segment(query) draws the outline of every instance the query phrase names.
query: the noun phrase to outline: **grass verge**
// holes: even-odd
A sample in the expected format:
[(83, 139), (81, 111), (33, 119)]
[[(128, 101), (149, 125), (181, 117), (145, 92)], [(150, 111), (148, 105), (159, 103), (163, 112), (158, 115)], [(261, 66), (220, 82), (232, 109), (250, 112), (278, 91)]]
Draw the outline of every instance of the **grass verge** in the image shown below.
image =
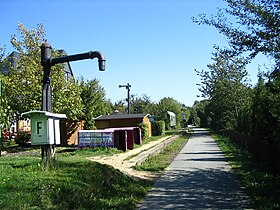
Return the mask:
[(264, 167), (259, 163), (251, 156), (245, 150), (241, 149), (236, 145), (230, 141), (227, 137), (220, 135), (216, 134), (212, 134), (212, 136), (216, 141), (227, 158), (231, 166), (239, 177), (248, 194), (249, 194), (253, 201), (257, 209), (280, 209), (280, 176), (273, 175), (273, 173), (268, 169)]
[(165, 170), (165, 168), (169, 166), (172, 161), (181, 150), (186, 143), (190, 135), (190, 134), (185, 132), (181, 132), (181, 134), (179, 138), (178, 138), (173, 142), (168, 145), (158, 154), (154, 156), (152, 156), (145, 161), (139, 166), (135, 166), (134, 169), (138, 170), (147, 171), (152, 171), (157, 172)]
[[(113, 148), (98, 148), (86, 149), (74, 151), (73, 148), (58, 148), (57, 155), (57, 161), (50, 165), (43, 164), (41, 160), (40, 153), (34, 155), (26, 154), (0, 157), (0, 205), (1, 209), (134, 209), (137, 202), (143, 198), (151, 187), (154, 182), (138, 179), (133, 179), (117, 170), (112, 167), (95, 162), (89, 161), (85, 157), (97, 155), (103, 155), (107, 156), (121, 152)], [(149, 141), (155, 140), (151, 138)]]
[(152, 183), (146, 181), (133, 179), (123, 174), (119, 171), (109, 166), (100, 164), (96, 162), (89, 161), (82, 157), (66, 156), (59, 157), (59, 160), (52, 165), (46, 165), (42, 164), (40, 157), (35, 157), (22, 156), (18, 157), (0, 157), (0, 203), (1, 209), (134, 209), (136, 202), (146, 194)]

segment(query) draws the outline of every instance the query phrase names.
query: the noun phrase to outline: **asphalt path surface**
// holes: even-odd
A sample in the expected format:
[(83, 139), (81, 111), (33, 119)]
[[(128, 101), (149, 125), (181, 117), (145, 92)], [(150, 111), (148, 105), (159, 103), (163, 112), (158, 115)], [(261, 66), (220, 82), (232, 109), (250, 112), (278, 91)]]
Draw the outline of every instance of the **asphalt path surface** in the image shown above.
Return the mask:
[(235, 174), (234, 174), (223, 153), (207, 131), (204, 129), (198, 128), (194, 128), (194, 133), (187, 143), (168, 168), (165, 174), (158, 180), (156, 182), (153, 188), (141, 203), (136, 207), (139, 209), (254, 209), (254, 208), (250, 199), (246, 194)]

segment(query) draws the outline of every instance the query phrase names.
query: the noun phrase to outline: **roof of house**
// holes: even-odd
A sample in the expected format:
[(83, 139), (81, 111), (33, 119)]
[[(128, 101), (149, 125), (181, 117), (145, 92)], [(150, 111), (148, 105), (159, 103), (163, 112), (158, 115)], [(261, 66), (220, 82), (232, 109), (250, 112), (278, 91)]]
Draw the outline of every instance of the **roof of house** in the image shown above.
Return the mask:
[[(16, 68), (17, 62), (17, 60), (19, 60), (20, 53), (14, 51), (7, 56), (8, 60), (9, 63), (15, 68)], [(72, 70), (72, 69), (69, 62), (68, 62), (64, 64), (64, 72), (68, 74), (69, 74), (74, 77)], [(2, 67), (4, 68), (0, 69), (0, 73), (4, 74), (8, 74), (10, 71), (8, 63), (7, 63)], [(61, 56), (65, 56), (67, 55), (66, 51), (62, 49), (63, 50), (58, 50), (58, 51)]]
[(107, 120), (111, 120), (126, 119), (139, 119), (139, 118), (143, 119), (144, 117), (150, 115), (148, 114), (114, 114), (110, 115), (103, 115), (96, 118), (95, 117), (95, 121)]
[[(65, 62), (67, 63), (64, 63), (65, 69), (64, 67), (64, 72), (69, 74), (74, 77), (72, 70), (72, 69), (69, 62)], [(67, 56), (68, 55), (65, 50), (61, 49), (62, 50), (58, 50), (58, 51), (61, 57), (62, 56)]]
[(14, 51), (7, 56), (8, 60), (8, 63), (5, 63), (3, 67), (2, 68), (1, 70), (0, 68), (0, 73), (4, 74), (8, 74), (10, 71), (9, 64), (13, 67), (15, 68), (17, 64), (17, 60), (19, 59), (19, 53), (15, 51)]

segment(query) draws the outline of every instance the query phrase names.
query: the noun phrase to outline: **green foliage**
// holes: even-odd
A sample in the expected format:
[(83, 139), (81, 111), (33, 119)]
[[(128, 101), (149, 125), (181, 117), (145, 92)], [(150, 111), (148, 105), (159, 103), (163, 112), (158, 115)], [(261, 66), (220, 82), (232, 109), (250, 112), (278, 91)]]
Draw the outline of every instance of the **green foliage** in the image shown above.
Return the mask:
[[(237, 129), (239, 120), (242, 114), (249, 112), (248, 108), (251, 104), (251, 92), (248, 86), (247, 81), (247, 73), (245, 67), (247, 62), (243, 59), (238, 57), (233, 56), (224, 50), (219, 50), (216, 54), (215, 52), (213, 58), (214, 63), (208, 65), (209, 71), (196, 71), (201, 78), (201, 82), (199, 90), (201, 91), (203, 97), (208, 97), (209, 101), (205, 110), (210, 118), (211, 119), (210, 124), (211, 128), (215, 130), (232, 130)], [(245, 116), (249, 117), (249, 113)]]
[(144, 140), (148, 138), (149, 138), (149, 126), (145, 123), (139, 123), (138, 125), (141, 130), (142, 138), (142, 140)]
[[(239, 83), (245, 87), (235, 86), (233, 80), (228, 84), (221, 83), (214, 86), (208, 78), (212, 76), (211, 74), (199, 74), (204, 78), (202, 92), (204, 94), (210, 98), (209, 105), (207, 108), (208, 114), (212, 119), (211, 124), (214, 129), (234, 129), (240, 132), (251, 135), (262, 141), (272, 144), (279, 145), (280, 140), (280, 113), (279, 109), (280, 105), (280, 76), (279, 72), (280, 56), (279, 46), (280, 40), (279, 34), (280, 22), (280, 13), (279, 1), (271, 0), (258, 0), (252, 1), (230, 0), (226, 0), (229, 7), (225, 9), (220, 9), (217, 15), (209, 18), (202, 14), (199, 19), (194, 19), (195, 23), (213, 26), (228, 39), (230, 48), (225, 50), (230, 57), (229, 58), (223, 57), (223, 63), (235, 61), (233, 66), (240, 67), (235, 69), (243, 70), (242, 63), (237, 60), (231, 60), (231, 58), (237, 58), (242, 54), (247, 56), (249, 61), (260, 53), (268, 56), (272, 61), (272, 67), (265, 77), (260, 74), (258, 83), (253, 91), (249, 90), (243, 82)], [(220, 90), (224, 86), (225, 91), (223, 96), (223, 91), (219, 91), (218, 94), (210, 95), (218, 90), (212, 87), (218, 86)], [(211, 65), (210, 68), (218, 69), (215, 66)], [(233, 24), (229, 21), (228, 17), (235, 23)], [(226, 98), (230, 100), (222, 99), (220, 98)], [(236, 108), (236, 113), (233, 112)]]
[[(1, 127), (0, 132), (2, 129), (2, 125), (7, 125), (8, 123), (7, 119), (8, 119), (9, 112), (8, 108), (9, 108), (7, 103), (7, 99), (5, 95), (3, 94), (1, 94), (2, 92), (0, 94), (0, 129)], [(0, 86), (1, 86), (3, 82), (4, 84), (4, 81), (2, 81), (6, 78), (0, 74)]]
[(156, 121), (152, 123), (152, 135), (155, 136), (160, 136), (164, 134), (165, 132), (165, 123), (162, 119), (161, 121)]
[(257, 161), (244, 150), (240, 149), (237, 145), (233, 144), (229, 139), (224, 136), (218, 135), (212, 135), (222, 150), (229, 161), (230, 164), (241, 181), (247, 192), (253, 200), (255, 205), (256, 209), (280, 209), (280, 179), (279, 175), (275, 175), (267, 169), (262, 167)]
[(94, 129), (94, 118), (95, 118), (101, 115), (107, 114), (112, 112), (112, 106), (110, 102), (106, 100), (105, 96), (106, 96), (104, 88), (100, 86), (99, 81), (96, 79), (91, 80), (86, 82), (82, 79), (80, 83), (80, 86), (82, 90), (81, 95), (83, 106), (83, 111), (84, 113), (83, 118), (86, 120), (85, 129)]
[(157, 105), (156, 104), (156, 109), (154, 113), (155, 118), (157, 121), (162, 120), (164, 121), (167, 129), (170, 129), (170, 121), (169, 116), (166, 111), (170, 111), (176, 114), (176, 127), (178, 127), (181, 123), (183, 119), (182, 116), (182, 104), (176, 100), (172, 98), (168, 97), (164, 97), (166, 98), (161, 99)]
[[(272, 57), (277, 64), (276, 66), (279, 70), (279, 61), (280, 57), (279, 52), (279, 45), (280, 39), (279, 35), (280, 21), (279, 10), (280, 12), (279, 1), (273, 0), (256, 0), (252, 1), (234, 0), (226, 0), (229, 7), (225, 9), (220, 9), (217, 15), (210, 18), (207, 18), (205, 14), (201, 14), (199, 19), (194, 19), (194, 21), (200, 24), (206, 24), (214, 27), (221, 33), (225, 35), (229, 42), (232, 52), (237, 53), (249, 53), (251, 58), (255, 57), (257, 54), (262, 53)], [(230, 23), (229, 18), (235, 22), (234, 24)]]
[[(66, 64), (62, 64), (60, 65), (56, 65), (52, 67), (51, 71), (51, 75), (52, 81), (51, 83), (53, 91), (53, 112), (58, 113), (62, 113), (66, 114), (67, 118), (75, 120), (80, 119), (83, 113), (83, 107), (81, 95), (82, 90), (77, 81), (72, 77), (68, 78), (68, 80), (65, 79), (65, 75), (64, 70)], [(52, 53), (54, 57), (63, 56), (56, 51), (57, 50), (53, 50), (53, 53)]]
[(268, 99), (269, 111), (268, 119), (270, 123), (269, 124), (270, 128), (268, 128), (269, 130), (270, 135), (268, 136), (269, 142), (275, 144), (275, 145), (279, 145), (280, 141), (280, 108), (279, 110), (280, 104), (280, 75), (277, 76), (279, 77), (273, 78), (270, 77), (270, 81), (268, 81), (266, 85), (268, 90), (268, 94), (267, 95)]
[(137, 166), (134, 168), (138, 170), (151, 171), (162, 171), (166, 169), (166, 167), (168, 167), (172, 161), (188, 141), (188, 136), (182, 136), (176, 139), (176, 140), (165, 147), (159, 154), (152, 156), (145, 161), (144, 162), (144, 163), (139, 166)]
[(259, 140), (262, 140), (268, 143), (276, 144), (276, 145), (280, 143), (280, 114), (279, 110), (280, 104), (280, 77), (274, 78), (270, 78), (268, 82), (265, 82), (264, 76), (259, 75), (259, 79), (257, 84), (254, 89), (254, 93), (252, 109), (252, 124), (251, 135), (255, 137)]
[[(4, 125), (4, 117), (3, 117), (5, 112), (3, 104), (4, 100), (2, 94), (2, 75), (0, 72), (0, 129), (3, 123)], [(3, 49), (0, 45), (0, 69), (3, 68), (4, 64), (3, 58), (4, 56), (4, 47)], [(1, 137), (1, 133), (0, 134), (0, 139)], [(0, 131), (1, 132), (1, 128)]]
[(131, 95), (130, 101), (131, 107), (131, 113), (141, 113), (150, 114), (154, 112), (155, 107), (155, 103), (152, 102), (150, 98), (150, 97), (145, 94), (141, 96), (143, 97), (138, 97), (135, 95)]
[(113, 106), (113, 110), (116, 111), (118, 111), (120, 113), (126, 113), (127, 105), (126, 107), (125, 101), (121, 100), (116, 102), (115, 102)]
[[(27, 30), (23, 24), (19, 23), (18, 27), (19, 37), (18, 39), (15, 34), (10, 41), (18, 53), (18, 57), (16, 61), (16, 66), (10, 66), (10, 74), (5, 79), (3, 84), (4, 88), (3, 94), (7, 99), (8, 106), (10, 111), (10, 116), (20, 118), (21, 113), (32, 110), (41, 110), (42, 85), (43, 71), (40, 61), (40, 45), (46, 40), (45, 36), (45, 32), (41, 24), (38, 25), (36, 29)], [(80, 95), (80, 91), (78, 84), (74, 80), (66, 81), (64, 77), (64, 65), (56, 65), (52, 67), (51, 73), (53, 92), (53, 111), (59, 113), (65, 113), (69, 119), (77, 119), (82, 113), (82, 107)], [(58, 52), (54, 50), (53, 53), (53, 57), (59, 56)]]
[(75, 157), (60, 157), (59, 160), (52, 165), (45, 165), (40, 162), (40, 157), (30, 157), (22, 156), (20, 157), (1, 157), (0, 162), (0, 206), (4, 209), (134, 209), (136, 204), (137, 200), (143, 198), (150, 186), (150, 182), (145, 182), (141, 180), (133, 179), (125, 175), (111, 167), (81, 158)]
[(21, 132), (17, 133), (17, 135), (15, 139), (15, 142), (20, 146), (24, 146), (26, 145), (29, 140), (30, 142), (31, 137), (30, 134), (29, 134), (25, 132)]
[(207, 106), (209, 103), (209, 101), (207, 100), (204, 100), (200, 101), (195, 101), (193, 106), (191, 110), (191, 118), (190, 116), (191, 122), (189, 123), (194, 123), (194, 125), (202, 127), (209, 127), (209, 122), (210, 120), (208, 115), (206, 111)]

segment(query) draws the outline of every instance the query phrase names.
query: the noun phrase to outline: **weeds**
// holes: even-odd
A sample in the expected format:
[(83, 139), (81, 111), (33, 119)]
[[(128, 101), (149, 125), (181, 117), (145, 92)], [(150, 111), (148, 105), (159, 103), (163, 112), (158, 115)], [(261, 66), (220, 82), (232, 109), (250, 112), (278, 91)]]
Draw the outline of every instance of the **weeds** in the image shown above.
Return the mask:
[(275, 176), (268, 169), (264, 167), (260, 164), (246, 151), (240, 148), (229, 140), (227, 137), (219, 135), (213, 134), (212, 136), (216, 141), (224, 153), (235, 172), (239, 177), (242, 183), (246, 190), (253, 200), (255, 205), (259, 209), (280, 209), (280, 176)]
[(138, 170), (149, 171), (156, 171), (154, 172), (162, 171), (167, 167), (169, 166), (172, 161), (180, 151), (187, 142), (189, 135), (188, 133), (184, 132), (182, 132), (180, 137), (170, 144), (165, 147), (160, 153), (147, 159), (144, 163), (139, 166), (135, 166), (134, 169)]

